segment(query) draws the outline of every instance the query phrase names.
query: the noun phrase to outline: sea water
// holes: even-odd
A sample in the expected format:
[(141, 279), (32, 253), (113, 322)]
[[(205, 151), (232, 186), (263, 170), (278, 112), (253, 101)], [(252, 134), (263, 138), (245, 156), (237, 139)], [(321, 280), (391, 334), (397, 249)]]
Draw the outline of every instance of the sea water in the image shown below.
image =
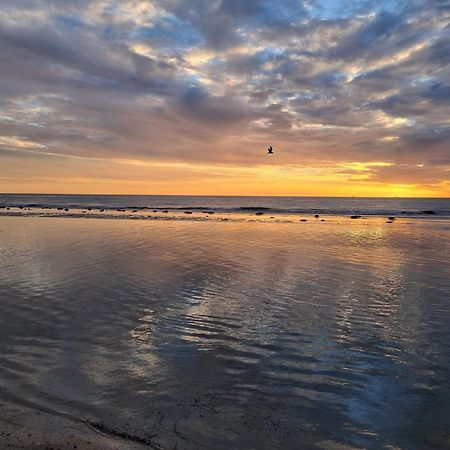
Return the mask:
[[(47, 428), (66, 439), (71, 423), (115, 437), (126, 448), (127, 443), (141, 443), (154, 448), (212, 449), (385, 448), (424, 449), (448, 446), (450, 423), (450, 279), (450, 222), (446, 220), (400, 219), (388, 224), (383, 220), (309, 221), (305, 223), (218, 222), (59, 219), (44, 217), (0, 217), (0, 405), (4, 422), (9, 423), (14, 412), (25, 411), (19, 429), (31, 434), (57, 416), (69, 422), (63, 431)], [(438, 208), (435, 201), (408, 202), (404, 209)], [(0, 438), (0, 444), (26, 445), (14, 435)], [(151, 202), (127, 197), (123, 203), (143, 205)], [(251, 205), (269, 205), (267, 198), (246, 202)], [(89, 196), (92, 205), (106, 202)], [(56, 198), (57, 205), (74, 200)], [(367, 204), (381, 200), (354, 200)]]

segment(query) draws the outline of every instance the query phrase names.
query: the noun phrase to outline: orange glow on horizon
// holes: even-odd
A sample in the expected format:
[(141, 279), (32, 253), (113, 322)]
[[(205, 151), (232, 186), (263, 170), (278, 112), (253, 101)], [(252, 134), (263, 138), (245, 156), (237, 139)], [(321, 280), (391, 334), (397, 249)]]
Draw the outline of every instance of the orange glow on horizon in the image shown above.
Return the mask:
[(116, 161), (97, 165), (98, 176), (71, 176), (76, 170), (61, 170), (61, 176), (52, 176), (51, 172), (35, 177), (26, 177), (19, 173), (0, 177), (0, 192), (21, 193), (80, 194), (182, 195), (279, 196), (383, 197), (450, 197), (450, 184), (446, 182), (434, 185), (406, 183), (388, 183), (372, 180), (372, 169), (379, 167), (391, 167), (390, 163), (381, 162), (363, 163), (355, 162), (328, 167), (307, 167), (263, 166), (248, 168), (239, 167), (207, 166), (171, 163), (158, 163), (154, 164), (136, 161)]

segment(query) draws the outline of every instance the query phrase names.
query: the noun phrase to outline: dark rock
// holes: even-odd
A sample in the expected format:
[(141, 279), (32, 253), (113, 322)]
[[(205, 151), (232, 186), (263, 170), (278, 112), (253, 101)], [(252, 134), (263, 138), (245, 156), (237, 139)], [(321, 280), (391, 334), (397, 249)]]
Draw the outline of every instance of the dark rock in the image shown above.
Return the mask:
[(192, 212), (190, 211), (184, 211), (184, 214), (192, 214)]
[(357, 215), (353, 215), (349, 217), (352, 219), (358, 219), (362, 217), (363, 216)]
[(321, 219), (321, 222), (324, 222), (325, 220), (326, 219)]
[(319, 214), (315, 214), (314, 216), (316, 219), (320, 217)]
[(392, 221), (396, 219), (396, 218), (392, 216), (387, 218), (389, 219), (388, 220)]
[(153, 210), (153, 212), (157, 213), (159, 211), (157, 210)]
[(300, 219), (301, 222), (307, 222), (307, 219)]
[(67, 208), (65, 208), (64, 211), (68, 212), (70, 210)]
[(387, 223), (393, 223), (393, 221), (389, 220), (387, 221), (385, 222)]
[(258, 212), (254, 215), (259, 216), (260, 216), (264, 214), (263, 212)]
[(168, 210), (164, 210), (161, 212), (165, 213), (168, 213)]
[(424, 214), (435, 214), (435, 212), (431, 210), (426, 210), (422, 211)]

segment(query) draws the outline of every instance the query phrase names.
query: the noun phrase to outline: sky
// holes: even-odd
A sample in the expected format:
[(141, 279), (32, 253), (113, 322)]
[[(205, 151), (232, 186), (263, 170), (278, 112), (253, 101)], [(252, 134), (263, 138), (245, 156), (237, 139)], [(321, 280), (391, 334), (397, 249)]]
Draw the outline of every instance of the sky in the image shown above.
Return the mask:
[[(1, 0), (0, 5), (0, 192), (231, 195), (404, 196), (450, 197), (450, 0)], [(273, 145), (274, 155), (266, 155), (267, 146)]]

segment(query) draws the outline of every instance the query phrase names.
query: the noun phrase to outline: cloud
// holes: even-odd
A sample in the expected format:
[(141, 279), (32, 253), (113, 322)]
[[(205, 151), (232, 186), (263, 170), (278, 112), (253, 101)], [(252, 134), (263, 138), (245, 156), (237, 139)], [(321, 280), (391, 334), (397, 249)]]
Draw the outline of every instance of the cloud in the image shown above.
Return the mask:
[(395, 167), (378, 171), (393, 177), (402, 164), (426, 164), (426, 181), (433, 185), (433, 166), (440, 181), (447, 173), (450, 126), (448, 122), (450, 89), (448, 8), (443, 1), (428, 1), (388, 2), (339, 2), (283, 0), (170, 0), (158, 1), (136, 0), (4, 0), (0, 6), (0, 137), (0, 149), (11, 151), (11, 142), (34, 143), (22, 148), (24, 158), (43, 149), (67, 156), (133, 159), (154, 162), (257, 166), (271, 164), (257, 155), (269, 142), (277, 146), (279, 164), (293, 165), (301, 161), (314, 167), (356, 161), (386, 161)]

